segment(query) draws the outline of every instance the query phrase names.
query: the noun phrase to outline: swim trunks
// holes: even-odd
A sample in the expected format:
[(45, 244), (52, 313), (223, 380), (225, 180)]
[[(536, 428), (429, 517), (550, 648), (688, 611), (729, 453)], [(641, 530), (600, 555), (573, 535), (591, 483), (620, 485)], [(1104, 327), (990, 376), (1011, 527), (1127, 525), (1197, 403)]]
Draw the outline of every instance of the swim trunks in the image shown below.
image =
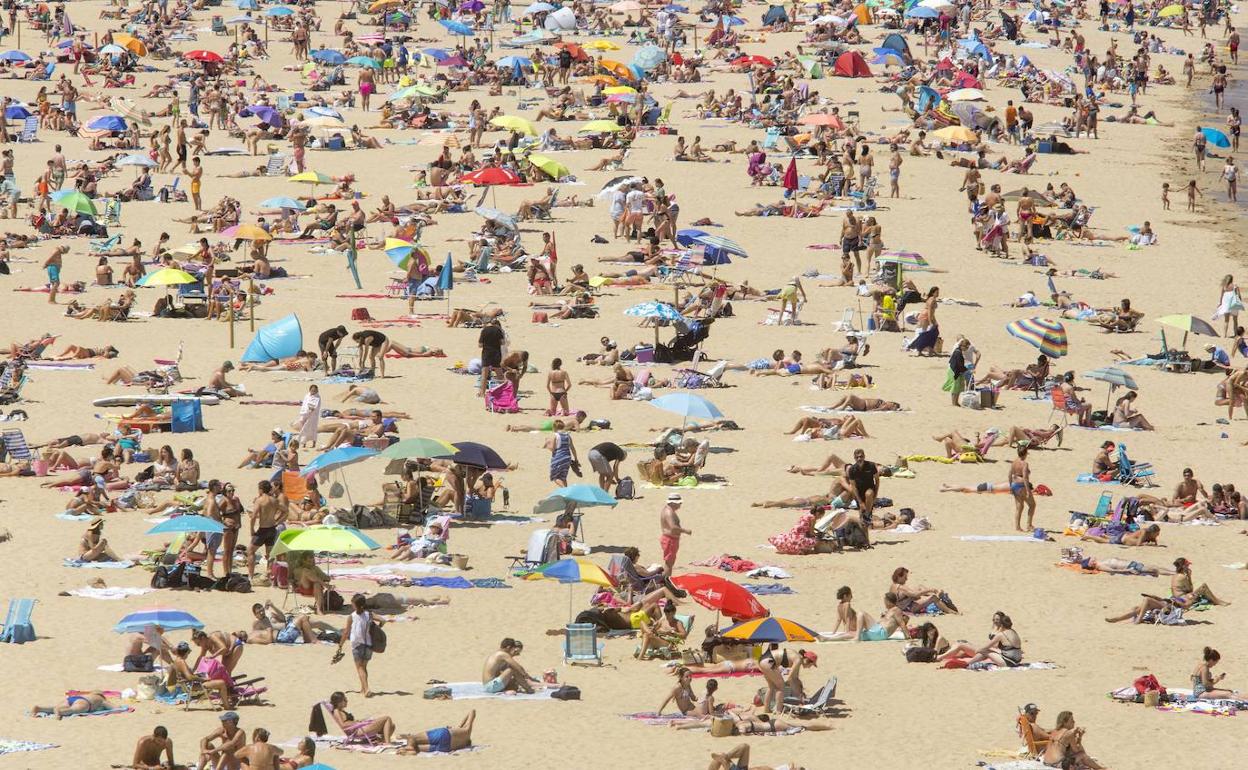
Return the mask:
[(661, 535), (660, 540), (661, 552), (665, 562), (674, 564), (676, 560), (681, 538), (667, 535)]
[(60, 271), (61, 269), (59, 265), (50, 265), (45, 269), (50, 283), (60, 283)]
[(888, 639), (888, 633), (878, 622), (869, 629), (860, 631), (859, 636), (860, 641), (880, 641)]
[(271, 547), (276, 543), (277, 535), (277, 531), (276, 527), (263, 527), (256, 530), (251, 539), (252, 545), (257, 548), (262, 546)]
[(495, 694), (503, 692), (505, 687), (503, 677), (499, 676), (492, 679), (484, 685), (484, 690), (486, 693)]
[(451, 734), (450, 729), (445, 727), (428, 730), (427, 734), (430, 744), (430, 751), (438, 753), (449, 753), (451, 750)]

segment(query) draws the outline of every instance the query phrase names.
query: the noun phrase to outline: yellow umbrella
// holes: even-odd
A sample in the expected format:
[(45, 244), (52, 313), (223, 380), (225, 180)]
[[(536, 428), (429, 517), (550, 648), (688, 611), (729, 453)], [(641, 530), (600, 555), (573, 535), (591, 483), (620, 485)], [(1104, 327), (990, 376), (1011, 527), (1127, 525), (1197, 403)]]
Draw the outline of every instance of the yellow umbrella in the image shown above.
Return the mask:
[(399, 0), (375, 0), (369, 7), (369, 12), (375, 12), (381, 9), (392, 7), (400, 5)]
[(547, 156), (539, 154), (530, 155), (528, 159), (531, 164), (550, 176), (553, 180), (557, 180), (570, 174), (568, 167)]
[(582, 47), (602, 51), (609, 51), (620, 50), (620, 46), (608, 40), (596, 40), (582, 46)]
[(1163, 7), (1158, 15), (1163, 18), (1179, 16), (1184, 15), (1185, 11), (1184, 7), (1181, 5), (1176, 4)]
[(623, 131), (623, 127), (614, 121), (604, 119), (591, 121), (587, 123), (579, 129), (579, 133), (611, 133)]
[(145, 114), (136, 104), (122, 97), (113, 97), (110, 101), (110, 106), (119, 114), (125, 117), (143, 124), (144, 125), (151, 125), (150, 117)]
[(118, 45), (128, 50), (132, 53), (138, 56), (146, 56), (148, 51), (144, 42), (129, 34), (125, 33), (118, 33), (113, 35), (113, 42)]
[(618, 85), (610, 87), (604, 89), (603, 93), (608, 95), (625, 94), (636, 94), (638, 90), (630, 86), (624, 86)]
[(537, 132), (531, 122), (524, 118), (518, 116), (506, 115), (500, 115), (489, 120), (491, 124), (508, 130), (515, 131), (530, 136), (536, 136)]
[(232, 232), (226, 231), (228, 233), (227, 237), (232, 237), (239, 240), (264, 241), (272, 240), (272, 236), (259, 226), (252, 224), (241, 224), (232, 228)]
[(945, 142), (957, 143), (978, 141), (977, 135), (969, 129), (963, 126), (948, 126), (936, 131), (931, 135)]
[(302, 183), (315, 185), (324, 184), (332, 184), (334, 180), (330, 177), (322, 173), (309, 170), (293, 176), (287, 180), (291, 182)]
[(165, 268), (146, 275), (137, 283), (143, 286), (164, 286), (196, 283), (198, 279), (194, 276), (182, 270), (173, 268)]
[(614, 77), (606, 75), (598, 75), (588, 76), (581, 79), (582, 82), (597, 84), (601, 83), (605, 86), (613, 86), (618, 84), (618, 80)]

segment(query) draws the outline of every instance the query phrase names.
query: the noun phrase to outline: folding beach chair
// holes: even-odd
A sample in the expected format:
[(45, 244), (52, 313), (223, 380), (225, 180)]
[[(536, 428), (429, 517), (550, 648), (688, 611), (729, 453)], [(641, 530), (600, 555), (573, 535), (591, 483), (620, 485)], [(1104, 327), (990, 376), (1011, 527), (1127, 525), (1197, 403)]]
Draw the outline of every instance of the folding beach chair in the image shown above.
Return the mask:
[(1156, 486), (1149, 478), (1155, 475), (1155, 470), (1151, 463), (1134, 463), (1130, 460), (1124, 443), (1119, 443), (1117, 455), (1119, 470), (1115, 481), (1124, 484), (1143, 486)]
[(853, 332), (857, 331), (854, 325), (855, 308), (851, 307), (846, 307), (844, 311), (841, 319), (833, 324), (833, 329), (837, 331), (848, 332)]
[(265, 176), (284, 176), (286, 171), (287, 159), (285, 155), (279, 154), (273, 154), (268, 157), (265, 172)]
[(1079, 407), (1072, 405), (1069, 401), (1065, 393), (1058, 387), (1053, 387), (1049, 393), (1052, 405), (1048, 420), (1051, 421), (1054, 414), (1060, 414), (1063, 426), (1069, 426), (1069, 415), (1078, 413)]
[(32, 143), (38, 141), (39, 120), (38, 116), (29, 116), (24, 120), (23, 127), (17, 139), (18, 143)]
[(10, 461), (35, 460), (36, 456), (29, 446), (23, 432), (19, 429), (11, 429), (0, 432), (0, 443), (2, 443), (4, 456)]
[(571, 665), (603, 665), (602, 657), (603, 644), (598, 641), (597, 634), (597, 626), (591, 623), (572, 623), (565, 626), (564, 647), (564, 663)]
[(115, 234), (105, 239), (90, 240), (89, 247), (91, 252), (106, 252), (118, 246), (121, 241), (121, 234)]
[(838, 682), (837, 677), (832, 677), (808, 699), (804, 701), (790, 697), (784, 697), (783, 709), (796, 715), (807, 716), (817, 716), (825, 713), (833, 707), (831, 702), (835, 695)]
[(36, 635), (31, 621), (31, 617), (36, 600), (32, 598), (21, 598), (10, 601), (3, 629), (0, 633), (0, 642), (20, 644), (36, 640)]
[(101, 223), (107, 225), (120, 225), (121, 221), (122, 201), (118, 198), (108, 198), (102, 213)]
[[(364, 720), (352, 723), (347, 723), (340, 719), (329, 702), (325, 701), (318, 703), (317, 707), (322, 715), (320, 721), (324, 721), (323, 715), (327, 713), (345, 737), (344, 744), (359, 744), (367, 746), (381, 745), (381, 735), (365, 733), (364, 729), (372, 720)], [(317, 724), (313, 732), (320, 733), (321, 725)], [(314, 725), (316, 720), (314, 716)]]
[(497, 413), (518, 413), (520, 409), (513, 384), (510, 380), (505, 380), (500, 384), (488, 390), (486, 394), (486, 406), (489, 411)]

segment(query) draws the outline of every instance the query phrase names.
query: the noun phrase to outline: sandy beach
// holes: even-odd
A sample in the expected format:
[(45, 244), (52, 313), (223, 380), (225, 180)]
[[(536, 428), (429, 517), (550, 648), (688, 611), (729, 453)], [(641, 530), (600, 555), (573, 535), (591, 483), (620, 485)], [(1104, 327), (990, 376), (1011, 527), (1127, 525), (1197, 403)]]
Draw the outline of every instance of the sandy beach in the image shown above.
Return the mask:
[[(1047, 299), (1046, 268), (1022, 263), (1015, 241), (1006, 260), (976, 250), (955, 152), (903, 159), (899, 198), (888, 198), (888, 145), (875, 142), (910, 126), (894, 88), (876, 77), (803, 80), (824, 108), (856, 113), (881, 182), (874, 211), (887, 250), (920, 253), (931, 268), (905, 273), (921, 290), (940, 288), (943, 355), (919, 358), (903, 348), (908, 333), (876, 332), (854, 372), (871, 375), (871, 389), (818, 390), (810, 376), (760, 377), (729, 370), (723, 388), (698, 390), (741, 429), (694, 434), (713, 445), (705, 469), (726, 481), (682, 490), (684, 536), (675, 573), (715, 571), (692, 563), (727, 554), (785, 569), (791, 578), (735, 581), (784, 584), (792, 593), (759, 597), (772, 614), (827, 632), (835, 626), (838, 588), (852, 587), (857, 608), (878, 617), (894, 568), (908, 567), (914, 583), (946, 589), (962, 614), (929, 617), (947, 640), (983, 644), (998, 610), (1011, 616), (1029, 661), (1055, 664), (1046, 670), (963, 671), (905, 662), (900, 641), (788, 643), (818, 653), (818, 667), (801, 672), (810, 691), (836, 676), (838, 708), (827, 731), (775, 737), (723, 738), (628, 720), (622, 715), (656, 710), (675, 682), (661, 662), (634, 659), (635, 638), (606, 639), (603, 667), (565, 666), (556, 630), (587, 605), (593, 587), (516, 579), (508, 567), (541, 522), (452, 525), (449, 551), (469, 556), (468, 569), (431, 575), (506, 578), (507, 589), (380, 588), (366, 581), (343, 580), (339, 592), (391, 590), (400, 596), (451, 598), (386, 627), (390, 648), (369, 664), (375, 698), (361, 698), (350, 659), (331, 666), (332, 645), (247, 645), (237, 671), (265, 678), (264, 705), (240, 705), (242, 729), (266, 728), (286, 752), (307, 733), (309, 709), (341, 689), (357, 717), (391, 716), (402, 734), (454, 724), (475, 708), (474, 752), (435, 761), (476, 768), (705, 768), (712, 754), (748, 739), (752, 766), (953, 768), (1005, 761), (1021, 745), (1015, 727), (1020, 706), (1036, 703), (1047, 728), (1062, 710), (1074, 712), (1087, 752), (1108, 768), (1137, 768), (1178, 756), (1193, 767), (1236, 768), (1245, 743), (1238, 717), (1213, 718), (1112, 701), (1107, 694), (1151, 672), (1167, 687), (1188, 688), (1203, 647), (1221, 650), (1225, 688), (1248, 690), (1241, 622), (1248, 607), (1242, 520), (1210, 526), (1161, 523), (1160, 547), (1128, 548), (1063, 536), (1072, 511), (1093, 511), (1101, 494), (1170, 496), (1188, 466), (1203, 485), (1236, 484), (1246, 417), (1213, 404), (1220, 375), (1122, 365), (1111, 350), (1135, 359), (1162, 349), (1160, 316), (1186, 313), (1214, 324), (1221, 276), (1245, 277), (1240, 255), (1247, 233), (1219, 178), (1227, 149), (1196, 172), (1190, 139), (1199, 125), (1225, 129), (1226, 113), (1209, 110), (1209, 66), (1199, 63), (1192, 89), (1183, 88), (1182, 54), (1153, 53), (1179, 84), (1149, 87), (1138, 103), (1168, 125), (1128, 125), (1103, 119), (1128, 111), (1125, 91), (1106, 94), (1098, 139), (1065, 138), (1081, 155), (1041, 154), (1026, 176), (985, 168), (982, 181), (1006, 191), (1067, 183), (1094, 212), (1095, 232), (1119, 238), (1149, 220), (1158, 241), (1140, 248), (1102, 239), (1038, 240), (1031, 246), (1060, 271), (1101, 270), (1105, 280), (1055, 275), (1056, 287), (1097, 309), (1128, 299), (1144, 316), (1134, 333), (1113, 334), (1045, 307), (1011, 307), (1025, 291)], [(545, 378), (556, 356), (572, 376), (571, 405), (612, 428), (571, 434), (582, 459), (596, 443), (644, 444), (682, 418), (578, 381), (610, 377), (611, 369), (578, 362), (607, 335), (625, 349), (654, 337), (623, 310), (647, 300), (672, 300), (671, 283), (600, 289), (597, 318), (536, 323), (520, 270), (455, 283), (450, 299), (417, 303), (420, 320), (378, 328), (395, 342), (443, 349), (447, 357), (391, 360), (372, 386), (390, 409), (408, 412), (397, 435), (485, 443), (518, 468), (503, 474), (514, 513), (524, 515), (551, 490), (544, 433), (506, 430), (545, 419)], [(65, 568), (87, 524), (55, 518), (72, 496), (28, 477), (0, 480), (0, 600), (34, 597), (36, 642), (0, 647), (6, 683), (0, 738), (57, 745), (0, 759), (12, 767), (119, 766), (130, 762), (138, 737), (166, 725), (180, 764), (195, 761), (199, 739), (220, 725), (213, 707), (133, 702), (133, 712), (62, 720), (30, 718), (30, 706), (62, 703), (67, 691), (133, 689), (142, 675), (98, 670), (121, 661), (125, 639), (111, 629), (124, 614), (155, 605), (186, 610), (212, 631), (250, 629), (252, 602), (295, 603), (279, 588), (257, 587), (252, 594), (161, 591), (115, 601), (60, 595), (101, 578), (114, 587), (147, 587), (150, 570)], [(995, 410), (955, 409), (941, 387), (955, 338), (964, 334), (981, 356), (977, 374), (1026, 367), (1038, 351), (1005, 331), (1006, 324), (1033, 316), (1062, 321), (1070, 344), (1053, 373), (1120, 366), (1139, 384), (1138, 408), (1156, 431), (1065, 429), (1062, 443), (1029, 453), (1032, 481), (1047, 486), (1034, 520), (1051, 541), (963, 540), (1014, 534), (1011, 495), (941, 493), (941, 486), (1007, 482), (1014, 448), (997, 446), (983, 463), (912, 462), (913, 478), (884, 478), (880, 494), (932, 522), (917, 535), (874, 531), (872, 550), (801, 556), (776, 554), (767, 539), (794, 527), (799, 510), (753, 508), (751, 503), (825, 493), (832, 478), (785, 473), (860, 449), (882, 466), (909, 455), (943, 455), (935, 434), (1049, 426), (1052, 403), (1021, 390), (1002, 390)], [(149, 317), (163, 288), (139, 288), (136, 316), (121, 324), (66, 318), (70, 298), (89, 307), (120, 296), (123, 287), (94, 287), (48, 304), (42, 267), (55, 246), (68, 245), (62, 280), (91, 282), (96, 261), (86, 239), (71, 236), (10, 250), (10, 275), (0, 276), (6, 345), (57, 334), (51, 348), (114, 345), (121, 353), (88, 369), (31, 369), (19, 403), (28, 420), (1, 424), (40, 444), (64, 435), (107, 431), (118, 408), (92, 406), (93, 399), (144, 392), (103, 382), (121, 364), (140, 371), (182, 352), (183, 389), (202, 387), (224, 360), (237, 363), (253, 334), (246, 318), (227, 322)], [(681, 228), (705, 217), (750, 254), (715, 269), (716, 278), (771, 290), (810, 270), (838, 273), (841, 229), (843, 199), (813, 218), (739, 217), (734, 212), (781, 200), (782, 186), (751, 186), (744, 154), (713, 152), (706, 163), (673, 161), (676, 136), (646, 130), (635, 140), (621, 170), (590, 171), (606, 150), (553, 151), (577, 180), (559, 184), (560, 197), (588, 200), (621, 174), (661, 180), (680, 205)], [(401, 319), (407, 301), (382, 294), (403, 276), (380, 249), (361, 249), (357, 292), (343, 255), (277, 241), (269, 259), (295, 277), (269, 281), (254, 314), (257, 327), (297, 313), (306, 349), (316, 350), (316, 336), (365, 308), (373, 319)], [(245, 453), (296, 419), (296, 404), (314, 381), (331, 409), (347, 385), (323, 383), (325, 372), (232, 372), (252, 396), (203, 408), (204, 432), (147, 435), (145, 448), (192, 449), (206, 479), (230, 480), (248, 506), (268, 468), (237, 468)], [(766, 324), (775, 299), (735, 301), (701, 346), (709, 360), (744, 364), (779, 349), (814, 354), (845, 342), (836, 325), (847, 313), (862, 330), (873, 304), (853, 289), (806, 277), (800, 326)], [(383, 148), (307, 152), (306, 167), (333, 177), (354, 173), (363, 209), (415, 199), (414, 175), (437, 157), (451, 132), (382, 129), (358, 106), (341, 112)], [(1187, 627), (1104, 622), (1140, 603), (1142, 593), (1169, 596), (1169, 578), (1082, 573), (1058, 567), (1062, 549), (1079, 544), (1088, 555), (1168, 567), (1181, 556), (1227, 606), (1189, 612)], [(527, 350), (536, 370), (523, 381), (519, 415), (484, 410), (473, 378), (449, 370), (480, 355), (477, 329), (449, 328), (440, 314), (450, 308), (502, 307), (511, 350)], [(504, 636), (524, 641), (523, 665), (580, 687), (580, 701), (425, 700), (429, 682), (473, 682)], [(750, 91), (749, 79), (703, 49), (702, 83), (648, 83), (679, 137), (706, 147), (764, 139), (763, 128), (696, 114), (694, 94)], [(557, 235), (559, 279), (580, 262), (591, 276), (635, 246), (613, 238), (606, 198), (588, 206), (556, 206), (552, 221), (520, 222), (521, 242), (536, 255), (546, 232)], [(639, 547), (643, 566), (659, 562), (659, 518), (668, 490), (640, 487), (637, 498), (584, 514), (584, 538), (599, 566), (628, 546)], [(284, 177), (220, 178), (263, 161), (246, 155), (203, 157), (205, 209), (227, 194), (241, 201), (246, 224), (264, 199), (308, 193)], [(848, 394), (899, 402), (902, 412), (859, 414), (872, 438), (800, 442), (785, 433), (800, 419)], [(190, 202), (124, 203), (118, 233), (123, 245), (141, 239), (145, 258), (162, 231), (173, 249), (201, 238), (176, 221), (194, 213)], [(1158, 489), (1077, 483), (1105, 440), (1125, 443), (1132, 459), (1153, 463)], [(71, 162), (106, 157), (83, 138), (44, 129), (35, 143), (13, 144), (17, 183), (28, 196), (57, 143)], [(469, 258), (467, 237), (482, 223), (469, 211), (437, 214), (421, 236), (433, 264)], [(581, 121), (554, 123), (516, 109), (518, 96), (546, 99), (540, 87), (489, 95), (478, 85), (432, 107), (463, 115), (472, 99), (572, 135)], [(806, 26), (778, 34), (759, 27), (765, 3), (742, 8), (743, 52), (775, 57), (802, 45)], [(108, 512), (105, 537), (123, 557), (162, 545), (145, 513)], [(301, 88), (287, 33), (269, 30), (270, 57), (247, 64), (285, 94)], [(141, 98), (151, 84), (182, 71), (174, 59), (144, 60), (155, 68), (129, 89), (77, 86), (157, 112), (170, 100)], [(325, 747), (316, 759), (340, 770), (395, 767), (427, 759)], [(373, 458), (343, 471), (354, 503), (381, 501), (384, 461)], [(194, 12), (197, 37), (172, 46), (224, 53), (234, 38), (209, 31), (212, 16), (242, 13), (229, 5)], [(996, 40), (993, 49), (1060, 72), (1073, 63), (1069, 50)], [(1136, 50), (1128, 31), (1102, 32), (1091, 6), (1077, 29), (1099, 57), (1113, 41), (1128, 60)], [(99, 16), (105, 2), (71, 3), (69, 16), (91, 41), (119, 24)], [(485, 204), (509, 213), (547, 191), (541, 184), (494, 188)], [(420, 9), (411, 47), (453, 46), (459, 41)], [(758, 676), (720, 679), (718, 702), (748, 705), (763, 681)], [(999, 116), (1021, 92), (988, 79), (980, 106)], [(323, 23), (311, 46), (338, 47), (332, 27), (344, 4), (317, 3)], [(1136, 26), (1198, 56), (1203, 40), (1174, 28)], [(0, 79), (0, 94), (31, 105), (41, 83)], [(695, 648), (717, 613), (686, 600)], [(1071, 114), (1062, 104), (1026, 103), (1040, 126)], [(33, 56), (50, 44), (24, 20), (20, 49)], [(1076, 376), (1096, 410), (1107, 403), (1106, 384)], [(104, 194), (127, 186), (136, 172), (124, 167), (99, 181)], [(621, 472), (634, 476), (651, 449), (631, 445)], [(1195, 359), (1208, 342), (1230, 350), (1232, 340), (1193, 335), (1185, 343)], [(31, 234), (29, 205), (0, 231)], [(862, 25), (864, 55), (892, 29)], [(1221, 21), (1207, 29), (1220, 61), (1228, 56)], [(989, 157), (1023, 158), (1018, 144), (991, 143)], [(616, 35), (613, 57), (628, 63), (638, 47)], [(1191, 178), (1205, 194), (1189, 214), (1183, 189)], [(243, 145), (214, 129), (208, 148)], [(113, 111), (89, 108), (85, 94), (77, 115), (84, 121)], [(367, 532), (386, 546), (400, 533), (392, 527)], [(391, 225), (374, 222), (362, 235), (383, 240)], [(800, 174), (821, 174), (814, 157), (801, 156)], [(788, 153), (771, 149), (767, 160), (788, 166)], [(1162, 210), (1162, 182), (1169, 182), (1172, 210)], [(1049, 35), (1026, 25), (1027, 39), (1043, 43)], [(158, 189), (176, 175), (152, 173)], [(492, 50), (488, 58), (533, 50)], [(508, 135), (491, 129), (486, 146)]]

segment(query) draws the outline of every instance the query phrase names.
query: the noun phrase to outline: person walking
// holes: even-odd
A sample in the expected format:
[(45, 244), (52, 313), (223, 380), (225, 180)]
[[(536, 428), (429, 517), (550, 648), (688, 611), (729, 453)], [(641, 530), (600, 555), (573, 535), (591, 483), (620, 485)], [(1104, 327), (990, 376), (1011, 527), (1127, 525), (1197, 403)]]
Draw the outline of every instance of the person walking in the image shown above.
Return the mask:
[(378, 629), (386, 623), (383, 617), (375, 619), (366, 608), (366, 600), (363, 594), (355, 594), (351, 600), (352, 611), (342, 632), (337, 651), (333, 659), (335, 663), (343, 657), (343, 647), (348, 641), (351, 646), (352, 656), (360, 683), (360, 692), (365, 697), (372, 697), (368, 677), (368, 663), (372, 657), (375, 643), (372, 634), (372, 626), (375, 621)]
[(683, 500), (680, 494), (673, 492), (668, 495), (666, 504), (662, 510), (660, 524), (661, 531), (660, 540), (660, 548), (664, 562), (665, 575), (670, 579), (673, 573), (680, 545), (681, 535), (693, 535), (692, 531), (682, 526), (679, 513)]

